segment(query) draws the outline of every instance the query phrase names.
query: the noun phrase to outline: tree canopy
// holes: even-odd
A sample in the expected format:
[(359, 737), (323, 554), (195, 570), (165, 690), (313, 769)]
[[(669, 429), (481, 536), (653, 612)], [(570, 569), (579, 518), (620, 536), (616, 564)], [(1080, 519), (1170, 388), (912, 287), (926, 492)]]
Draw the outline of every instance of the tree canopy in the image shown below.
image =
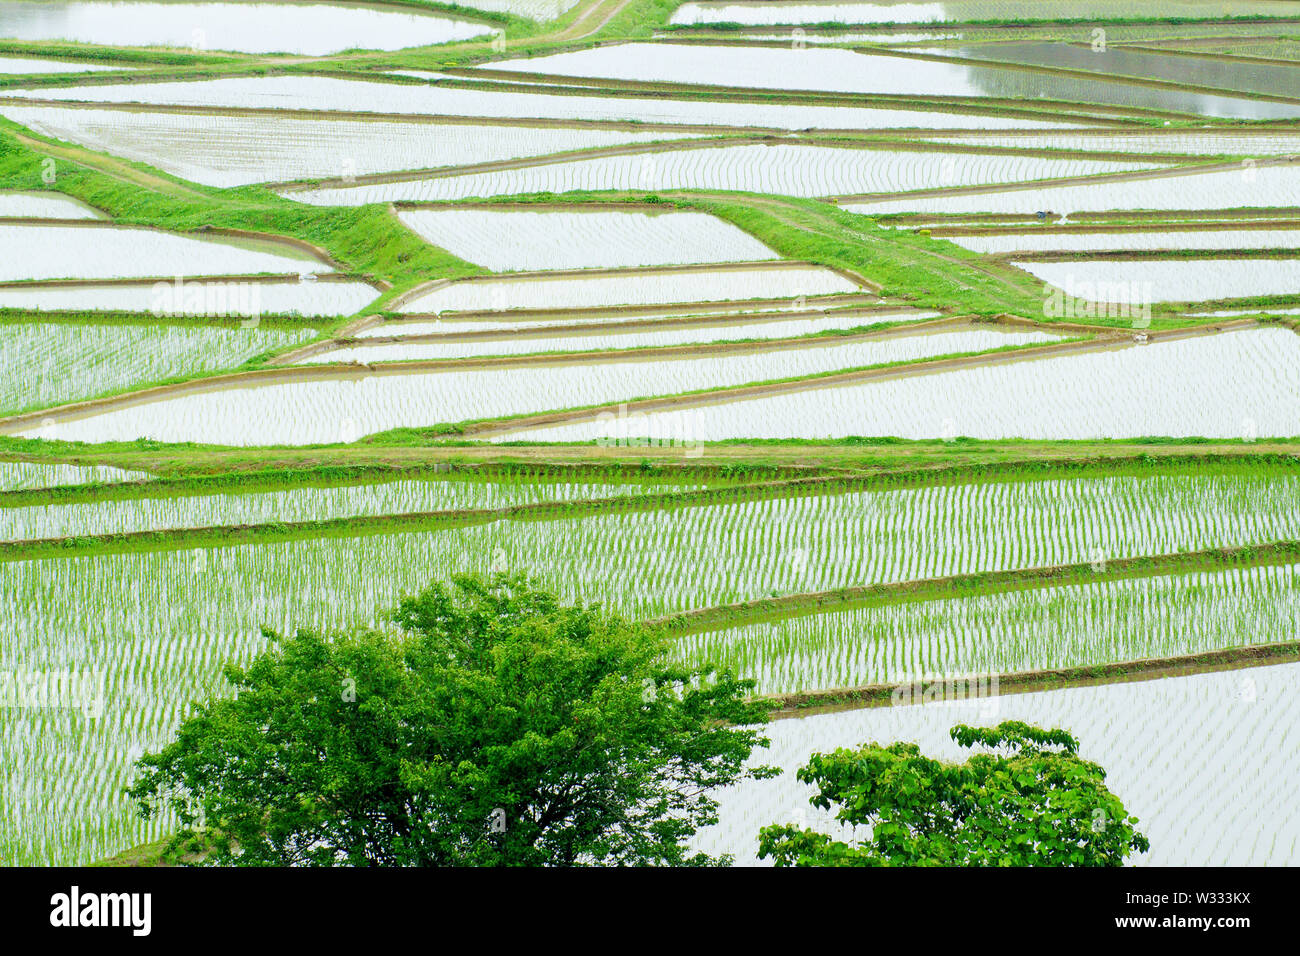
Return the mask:
[(953, 727), (951, 737), (964, 748), (978, 744), (997, 752), (976, 753), (959, 765), (924, 757), (916, 743), (868, 744), (860, 749), (813, 755), (797, 778), (818, 788), (810, 803), (827, 811), (838, 804), (835, 816), (842, 824), (870, 827), (867, 839), (848, 843), (812, 830), (783, 825), (765, 827), (760, 833), (760, 855), (785, 866), (1120, 866), (1130, 852), (1148, 850), (1148, 840), (1134, 828), (1138, 822), (1106, 787), (1104, 769), (1077, 756), (1078, 741), (1062, 729), (1045, 730), (1022, 722), (1006, 721), (993, 728)]
[(657, 632), (594, 607), (566, 606), (522, 576), (489, 578), (462, 576), (401, 599), (388, 631), (368, 629), (327, 635), (304, 630), (289, 638), (266, 632), (273, 645), (246, 667), (226, 668), (236, 693), (198, 704), (167, 747), (138, 761), (140, 775), (129, 792), (144, 815), (174, 810), (181, 820), (178, 844), (201, 837), (209, 847), (204, 862), (229, 865), (558, 865), (613, 864), (707, 865), (729, 862), (689, 850), (688, 839), (699, 827), (717, 821), (713, 791), (744, 778), (771, 776), (774, 769), (749, 766), (768, 708), (746, 697), (754, 682), (665, 662), (665, 639)]

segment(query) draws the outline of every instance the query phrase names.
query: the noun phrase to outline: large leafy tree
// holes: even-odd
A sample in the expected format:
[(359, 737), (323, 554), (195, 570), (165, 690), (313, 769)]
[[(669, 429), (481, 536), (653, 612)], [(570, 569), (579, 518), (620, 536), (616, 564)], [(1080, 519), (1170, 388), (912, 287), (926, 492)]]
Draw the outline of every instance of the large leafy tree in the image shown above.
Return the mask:
[(565, 606), (524, 578), (498, 575), (488, 580), (463, 575), (400, 601), (393, 631), (282, 636), (247, 668), (227, 668), (237, 695), (204, 702), (179, 728), (175, 742), (139, 761), (140, 775), (130, 791), (145, 816), (168, 808), (179, 814), (184, 844), (200, 835), (209, 846), (206, 863), (247, 865), (470, 865), (705, 864), (728, 862), (688, 851), (686, 841), (700, 826), (717, 821), (713, 791), (746, 777), (768, 777), (776, 771), (748, 765), (768, 709), (746, 697), (754, 682), (666, 663), (664, 637), (595, 607)]
[(945, 763), (922, 755), (916, 743), (869, 744), (858, 750), (839, 749), (829, 754), (814, 754), (797, 777), (819, 789), (809, 802), (826, 810), (837, 804), (836, 818), (844, 824), (870, 827), (868, 838), (850, 844), (812, 830), (785, 825), (765, 827), (760, 834), (760, 855), (785, 866), (1119, 866), (1131, 851), (1146, 851), (1149, 845), (1117, 797), (1106, 788), (1104, 769), (1077, 756), (1078, 742), (1062, 729), (1047, 730), (1010, 720), (993, 728), (953, 727), (951, 737), (963, 747), (981, 744), (994, 752), (975, 753), (963, 764)]

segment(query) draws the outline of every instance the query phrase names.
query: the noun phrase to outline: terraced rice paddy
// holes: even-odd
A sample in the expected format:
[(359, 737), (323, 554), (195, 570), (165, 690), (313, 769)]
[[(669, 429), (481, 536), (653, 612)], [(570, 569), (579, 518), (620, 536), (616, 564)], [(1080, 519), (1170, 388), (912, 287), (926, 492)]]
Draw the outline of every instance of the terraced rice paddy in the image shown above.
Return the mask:
[[(646, 493), (646, 486), (629, 483), (595, 482), (490, 484), (460, 480), (425, 480), (407, 479), (378, 484), (332, 487), (305, 487), (250, 493), (114, 499), (71, 504), (0, 507), (0, 540), (17, 541), (218, 526), (327, 521), (342, 518), (369, 517), (394, 514), (507, 508), (540, 503)], [(650, 490), (670, 493), (689, 489), (687, 485), (667, 484), (651, 486)]]
[[(1210, 0), (1071, 0), (945, 0), (941, 2), (911, 2), (907, 0), (876, 0), (872, 2), (846, 2), (839, 0), (808, 2), (707, 0), (679, 5), (669, 23), (680, 24), (733, 23), (752, 25), (843, 23), (847, 24), (898, 23), (977, 23), (982, 21), (1087, 20), (1116, 20), (1167, 17), (1219, 17), (1224, 13), (1221, 5)], [(1300, 15), (1300, 4), (1249, 1), (1232, 5), (1233, 14), (1251, 17)]]
[(1230, 647), (1290, 640), (1300, 616), (1300, 577), (1294, 564), (1172, 577), (1142, 578), (988, 594), (977, 597), (868, 606), (750, 624), (679, 638), (673, 654), (688, 663), (709, 661), (758, 678), (760, 694), (787, 694), (825, 688), (904, 683), (944, 674), (1002, 674), (1188, 655)]
[(756, 127), (850, 129), (904, 128), (975, 129), (1058, 129), (1080, 125), (1074, 120), (963, 114), (949, 111), (745, 102), (715, 102), (657, 97), (559, 95), (543, 91), (500, 90), (375, 82), (319, 76), (278, 76), (262, 78), (233, 77), (211, 80), (0, 90), (0, 95), (58, 101), (248, 109), (289, 109), (434, 116), (616, 121)]
[[(448, 208), (409, 210), (399, 213), (399, 218), (419, 235), (463, 259), (496, 272), (555, 269), (611, 268), (697, 263), (737, 262), (779, 258), (770, 248), (728, 223), (697, 213), (656, 214), (639, 211), (610, 212), (595, 210), (567, 211), (563, 208), (530, 209)], [(550, 241), (557, 233), (567, 237), (559, 247)]]
[(1150, 130), (1141, 132), (1113, 129), (1102, 131), (1070, 131), (1046, 133), (943, 134), (933, 137), (934, 141), (987, 147), (1064, 150), (1071, 153), (1090, 152), (1108, 152), (1181, 154), (1189, 156), (1285, 156), (1300, 153), (1300, 131), (1254, 132), (1226, 129), (1215, 131)]
[(745, 298), (796, 300), (801, 297), (861, 291), (859, 285), (842, 275), (817, 266), (781, 266), (723, 269), (671, 269), (584, 275), (534, 275), (520, 278), (476, 279), (444, 284), (401, 303), (400, 311), (411, 313), (434, 313), (484, 310), (499, 311), (528, 308), (577, 309), (624, 305), (647, 305), (682, 302), (723, 302)]
[(208, 325), (154, 325), (127, 323), (35, 322), (0, 323), (0, 351), (7, 371), (0, 381), (0, 412), (10, 413), (68, 403), (141, 386), (235, 368), (255, 356), (300, 344), (314, 337), (314, 329), (230, 328)]
[(1209, 97), (1172, 88), (1160, 89), (1127, 82), (938, 61), (825, 48), (734, 47), (728, 46), (630, 43), (493, 64), (493, 70), (606, 81), (905, 96), (1030, 97), (1244, 119), (1300, 118), (1300, 104), (1275, 103), (1230, 96)]
[(259, 280), (214, 278), (179, 278), (108, 284), (65, 284), (11, 283), (0, 286), (0, 308), (40, 311), (119, 311), (177, 316), (245, 316), (255, 318), (261, 315), (341, 316), (352, 315), (378, 296), (378, 290), (362, 281), (312, 281), (315, 273), (307, 272), (294, 279)]
[(1270, 165), (1242, 163), (1231, 168), (1145, 178), (1130, 178), (1028, 189), (921, 195), (914, 197), (865, 203), (851, 202), (843, 204), (847, 210), (872, 215), (903, 213), (959, 214), (984, 213), (1032, 215), (1042, 211), (1058, 216), (1125, 210), (1166, 211), (1191, 211), (1256, 209), (1300, 206), (1300, 164)]
[(556, 162), (492, 172), (285, 193), (289, 198), (320, 205), (350, 205), (399, 200), (450, 200), (521, 193), (566, 192), (577, 190), (651, 190), (682, 189), (768, 192), (805, 197), (991, 184), (1154, 169), (1156, 164), (1102, 160), (1078, 160), (992, 153), (942, 153), (789, 145), (750, 145), (687, 149)]
[[(912, 321), (938, 317), (936, 313), (923, 313), (919, 316), (883, 314), (848, 309), (847, 313), (749, 322), (735, 321), (725, 324), (675, 324), (662, 330), (610, 330), (599, 332), (527, 333), (465, 339), (457, 335), (461, 323), (442, 323), (436, 334), (438, 341), (416, 341), (380, 342), (334, 348), (297, 359), (295, 364), (316, 364), (338, 362), (426, 361), (474, 357), (560, 352), (597, 352), (603, 350), (636, 349), (710, 343), (795, 338), (874, 325), (879, 322)], [(371, 339), (386, 330), (391, 334), (407, 331), (390, 325), (374, 327)]]
[(51, 193), (39, 193), (8, 191), (0, 191), (0, 217), (10, 218), (88, 219), (102, 219), (103, 215), (87, 205), (73, 198)]
[(262, 53), (284, 52), (305, 55), (322, 55), (350, 49), (393, 49), (462, 40), (492, 32), (486, 25), (391, 5), (385, 8), (338, 3), (230, 2), (148, 2), (144, 0), (39, 0), (8, 0), (0, 10), (0, 36), (25, 40), (58, 40), (126, 46), (160, 46)]
[[(643, 618), (787, 594), (969, 574), (1093, 562), (1099, 553), (1107, 560), (1300, 538), (1300, 518), (1291, 506), (1297, 490), (1293, 477), (1220, 475), (1066, 480), (831, 493), (700, 506), (599, 513), (556, 519), (508, 520), (445, 530), (359, 538), (326, 538), (208, 550), (202, 561), (220, 579), (201, 586), (245, 588), (263, 576), (262, 592), (298, 589), (324, 603), (298, 622), (322, 626), (376, 606), (430, 574), (446, 574), (460, 567), (486, 571), (494, 561), (534, 573), (568, 595), (602, 602)], [(160, 570), (191, 565), (194, 551), (76, 558), (82, 575), (117, 573), (134, 582), (139, 561)], [(348, 604), (347, 582), (336, 570), (362, 557), (372, 571), (363, 600)], [(3, 575), (30, 573), (41, 561), (4, 565)], [(474, 501), (526, 502), (490, 492)], [(629, 534), (645, 546), (635, 550), (617, 547)], [(1067, 521), (1073, 533), (1066, 538), (1051, 529)], [(406, 548), (410, 560), (395, 559)]]
[(152, 477), (146, 473), (126, 471), (110, 466), (83, 466), (63, 464), (49, 464), (21, 461), (0, 461), (0, 492), (14, 491), (94, 483), (106, 483), (143, 480)]
[(1300, 259), (1265, 259), (1199, 259), (1084, 262), (1017, 262), (1017, 266), (1071, 295), (1082, 296), (1096, 301), (1135, 304), (1176, 301), (1181, 302), (1294, 293), (1300, 289)]
[(464, 370), (453, 367), (372, 376), (351, 371), (265, 384), (243, 381), (106, 411), (41, 427), (61, 440), (130, 440), (142, 436), (162, 441), (188, 441), (233, 445), (311, 444), (345, 441), (395, 428), (414, 428), (626, 401), (649, 395), (670, 395), (690, 390), (721, 388), (946, 354), (1048, 342), (1055, 338), (1044, 332), (952, 332), (904, 338), (812, 343), (667, 358), (649, 353), (614, 361), (488, 366)]
[(82, 73), (86, 72), (111, 71), (119, 68), (111, 65), (87, 63), (78, 63), (70, 61), (29, 57), (18, 57), (0, 56), (0, 74)]
[(222, 188), (261, 182), (369, 175), (415, 168), (428, 169), (504, 161), (570, 151), (674, 140), (696, 134), (473, 123), (450, 124), (415, 121), (304, 119), (281, 115), (265, 116), (149, 112), (136, 110), (32, 107), (4, 107), (0, 114), (46, 135), (140, 161), (191, 181)]
[(821, 328), (833, 326), (836, 321), (851, 321), (859, 325), (857, 318), (840, 316), (826, 320), (819, 313), (849, 309), (861, 314), (861, 324), (915, 322), (938, 318), (939, 312), (886, 306), (870, 306), (868, 311), (857, 309), (846, 301), (857, 297), (848, 295), (770, 300), (750, 300), (743, 307), (728, 303), (685, 303), (639, 310), (618, 308), (589, 311), (555, 311), (476, 313), (487, 317), (466, 318), (458, 316), (433, 319), (401, 319), (368, 326), (354, 333), (355, 339), (404, 338), (451, 334), (519, 332), (522, 339), (526, 333), (545, 335), (547, 330), (562, 329), (567, 332), (593, 326), (608, 328), (608, 335), (616, 335), (628, 321), (665, 325), (665, 331), (686, 322), (697, 324), (726, 320), (728, 329), (740, 322), (753, 321), (757, 332), (761, 323), (799, 319), (821, 321)]
[(1300, 91), (1300, 71), (1293, 65), (1233, 62), (1210, 57), (1168, 53), (1111, 46), (1098, 52), (1087, 46), (1058, 43), (1033, 42), (1029, 43), (1004, 43), (985, 46), (947, 48), (942, 52), (965, 58), (987, 59), (1018, 64), (1101, 73), (1110, 76), (1160, 81), (1294, 99)]
[[(688, 403), (679, 410), (647, 411), (625, 419), (598, 420), (502, 433), (498, 439), (538, 441), (615, 441), (646, 436), (663, 441), (701, 442), (753, 437), (814, 439), (853, 436), (892, 436), (913, 439), (969, 437), (985, 439), (1037, 439), (1134, 438), (1153, 434), (1234, 438), (1297, 434), (1297, 397), (1300, 391), (1299, 339), (1287, 329), (1230, 332), (1210, 337), (1043, 358), (780, 393), (763, 397)], [(1213, 405), (1202, 400), (1208, 393), (1219, 398)]]
[(1295, 747), (1296, 703), (1290, 689), (1300, 672), (1300, 666), (1290, 665), (1008, 696), (953, 705), (922, 705), (876, 708), (781, 721), (771, 728), (772, 747), (763, 760), (787, 769), (780, 778), (739, 786), (724, 798), (718, 825), (700, 836), (699, 847), (732, 852), (740, 865), (756, 863), (757, 828), (776, 822), (804, 821), (803, 825), (827, 831), (836, 827), (830, 816), (805, 803), (814, 791), (794, 779), (794, 771), (813, 753), (877, 742), (916, 741), (924, 754), (961, 762), (969, 755), (948, 738), (949, 728), (958, 723), (992, 724), (1007, 719), (1066, 729), (1081, 741), (1080, 755), (1105, 767), (1109, 789), (1122, 795), (1126, 809), (1138, 817), (1152, 849), (1134, 862), (1151, 866), (1289, 865), (1300, 855), (1300, 826), (1286, 810), (1286, 789), (1300, 774), (1300, 748)]
[(24, 279), (102, 279), (188, 275), (237, 275), (319, 273), (334, 271), (328, 264), (287, 244), (276, 244), (270, 241), (243, 239), (227, 240), (172, 234), (154, 230), (106, 225), (85, 226), (34, 224), (0, 225), (0, 282)]

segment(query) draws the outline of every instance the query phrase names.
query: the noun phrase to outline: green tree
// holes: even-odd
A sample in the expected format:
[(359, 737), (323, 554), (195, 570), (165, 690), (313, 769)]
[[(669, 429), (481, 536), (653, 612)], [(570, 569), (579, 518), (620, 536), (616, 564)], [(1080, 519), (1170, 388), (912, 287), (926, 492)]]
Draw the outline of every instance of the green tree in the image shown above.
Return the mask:
[(814, 754), (797, 778), (819, 789), (809, 802), (825, 810), (838, 803), (837, 819), (844, 824), (871, 827), (868, 839), (849, 844), (820, 833), (785, 825), (764, 827), (760, 833), (760, 855), (785, 866), (1120, 866), (1130, 852), (1148, 850), (1148, 840), (1134, 828), (1138, 821), (1106, 787), (1104, 769), (1077, 756), (1078, 742), (1064, 730), (1047, 730), (1010, 720), (993, 728), (953, 727), (951, 737), (964, 748), (977, 744), (1006, 753), (975, 753), (963, 764), (946, 763), (923, 756), (915, 743), (869, 744), (858, 750), (839, 749), (830, 754)]
[(754, 682), (665, 662), (665, 637), (594, 607), (566, 606), (521, 576), (461, 577), (402, 599), (392, 618), (396, 632), (272, 635), (273, 646), (247, 667), (226, 669), (237, 694), (203, 703), (180, 725), (175, 742), (137, 762), (141, 772), (130, 792), (145, 816), (170, 808), (183, 824), (175, 845), (192, 845), (198, 835), (211, 846), (205, 862), (229, 865), (704, 865), (730, 862), (689, 851), (685, 842), (700, 826), (716, 822), (715, 790), (742, 779), (772, 776), (775, 769), (746, 766), (767, 718), (767, 707), (746, 697)]

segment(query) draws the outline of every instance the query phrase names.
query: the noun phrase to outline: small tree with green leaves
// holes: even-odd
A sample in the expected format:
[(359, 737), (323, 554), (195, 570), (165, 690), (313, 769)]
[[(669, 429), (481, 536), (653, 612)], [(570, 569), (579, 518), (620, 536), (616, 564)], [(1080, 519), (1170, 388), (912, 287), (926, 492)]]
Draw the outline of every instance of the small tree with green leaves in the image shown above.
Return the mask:
[(402, 600), (392, 616), (401, 633), (365, 631), (328, 636), (306, 631), (289, 638), (271, 635), (275, 644), (247, 667), (226, 669), (237, 694), (206, 702), (181, 724), (174, 742), (138, 761), (141, 774), (130, 791), (145, 816), (169, 809), (180, 817), (179, 845), (201, 835), (211, 847), (203, 862), (228, 865), (452, 865), (711, 864), (728, 862), (688, 850), (688, 839), (699, 827), (716, 821), (715, 791), (741, 779), (771, 776), (776, 771), (747, 765), (768, 710), (747, 696), (754, 682), (665, 662), (665, 637), (594, 607), (566, 606), (524, 578), (498, 575), (487, 581), (466, 575)]
[(850, 844), (815, 831), (784, 825), (764, 827), (760, 834), (760, 855), (784, 866), (1120, 866), (1131, 852), (1145, 852), (1150, 846), (1118, 798), (1106, 788), (1103, 768), (1078, 756), (1078, 741), (1062, 729), (1047, 730), (1010, 720), (993, 728), (953, 727), (951, 737), (964, 748), (979, 744), (995, 752), (972, 754), (964, 764), (947, 763), (924, 756), (915, 743), (869, 744), (857, 750), (841, 749), (829, 754), (814, 754), (797, 778), (819, 789), (809, 802), (824, 810), (838, 804), (836, 818), (844, 824), (870, 827), (870, 837)]

